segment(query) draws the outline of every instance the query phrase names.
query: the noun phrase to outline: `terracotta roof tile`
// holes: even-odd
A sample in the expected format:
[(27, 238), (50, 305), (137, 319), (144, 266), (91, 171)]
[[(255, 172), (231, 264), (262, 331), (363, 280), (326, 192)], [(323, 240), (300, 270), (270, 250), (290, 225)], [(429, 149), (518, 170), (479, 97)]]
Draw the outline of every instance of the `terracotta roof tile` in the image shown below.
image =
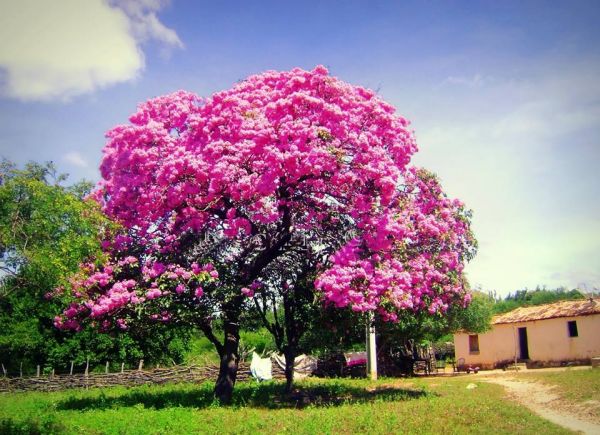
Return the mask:
[(547, 319), (561, 317), (572, 317), (596, 314), (600, 314), (600, 297), (593, 299), (582, 299), (578, 300), (562, 301), (550, 304), (541, 305), (537, 306), (521, 307), (506, 313), (500, 315), (494, 316), (491, 323), (496, 324), (522, 322)]

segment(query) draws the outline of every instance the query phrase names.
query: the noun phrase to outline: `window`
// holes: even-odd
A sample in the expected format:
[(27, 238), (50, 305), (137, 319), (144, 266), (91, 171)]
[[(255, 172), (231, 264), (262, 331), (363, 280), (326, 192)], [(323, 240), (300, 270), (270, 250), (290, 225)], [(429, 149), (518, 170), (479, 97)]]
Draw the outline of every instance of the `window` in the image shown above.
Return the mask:
[(478, 335), (469, 335), (469, 352), (472, 353), (479, 353), (479, 344)]
[(569, 337), (578, 337), (577, 321), (568, 321), (568, 329)]

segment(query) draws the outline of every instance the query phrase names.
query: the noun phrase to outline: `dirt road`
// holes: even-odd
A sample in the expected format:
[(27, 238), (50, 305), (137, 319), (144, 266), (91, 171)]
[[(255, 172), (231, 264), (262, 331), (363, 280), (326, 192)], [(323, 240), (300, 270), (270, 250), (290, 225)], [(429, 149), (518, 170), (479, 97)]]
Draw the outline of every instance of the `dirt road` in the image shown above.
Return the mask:
[(600, 435), (600, 424), (583, 418), (575, 412), (570, 411), (577, 408), (577, 406), (569, 406), (553, 391), (555, 387), (535, 382), (520, 380), (514, 377), (504, 376), (495, 376), (491, 377), (481, 377), (480, 380), (501, 385), (505, 387), (511, 398), (517, 401), (539, 415), (565, 428), (587, 434)]

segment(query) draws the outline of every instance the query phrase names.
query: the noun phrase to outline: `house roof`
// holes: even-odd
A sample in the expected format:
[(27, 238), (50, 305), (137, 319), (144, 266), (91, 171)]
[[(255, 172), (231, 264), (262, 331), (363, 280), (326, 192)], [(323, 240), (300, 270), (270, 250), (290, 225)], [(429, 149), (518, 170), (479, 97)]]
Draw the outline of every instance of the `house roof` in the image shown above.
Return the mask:
[(600, 298), (589, 299), (571, 300), (536, 306), (521, 307), (506, 313), (492, 317), (491, 324), (500, 324), (522, 322), (548, 319), (562, 317), (572, 317), (596, 314), (600, 314)]

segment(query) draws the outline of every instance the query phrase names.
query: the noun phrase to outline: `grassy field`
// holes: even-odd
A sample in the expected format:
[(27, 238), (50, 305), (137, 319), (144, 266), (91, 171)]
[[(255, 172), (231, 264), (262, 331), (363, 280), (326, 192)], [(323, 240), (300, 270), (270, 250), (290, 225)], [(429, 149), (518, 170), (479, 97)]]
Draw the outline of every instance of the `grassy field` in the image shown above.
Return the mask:
[[(532, 414), (526, 409), (506, 400), (501, 387), (477, 381), (473, 377), (367, 381), (363, 380), (327, 380), (311, 379), (298, 384), (298, 389), (291, 399), (282, 397), (282, 385), (278, 383), (245, 383), (237, 385), (233, 406), (223, 408), (212, 402), (211, 384), (195, 385), (187, 384), (143, 387), (127, 389), (118, 387), (101, 390), (74, 390), (56, 393), (17, 393), (0, 395), (0, 433), (80, 433), (95, 434), (198, 433), (246, 433), (269, 432), (308, 433), (523, 433), (559, 434), (568, 432)], [(466, 389), (472, 381), (477, 388)]]

